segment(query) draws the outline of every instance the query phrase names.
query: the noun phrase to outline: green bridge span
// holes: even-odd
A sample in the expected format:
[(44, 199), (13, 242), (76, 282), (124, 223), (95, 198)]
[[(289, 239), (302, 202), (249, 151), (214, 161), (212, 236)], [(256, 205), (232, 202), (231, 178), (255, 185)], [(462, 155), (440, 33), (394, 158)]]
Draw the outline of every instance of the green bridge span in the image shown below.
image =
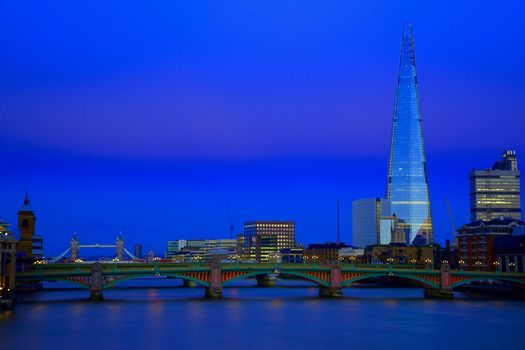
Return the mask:
[(65, 281), (75, 283), (89, 290), (91, 299), (101, 299), (103, 290), (113, 287), (124, 280), (152, 276), (178, 278), (193, 284), (198, 284), (204, 287), (206, 296), (213, 297), (222, 297), (222, 287), (237, 280), (256, 276), (259, 285), (271, 285), (274, 280), (267, 276), (298, 278), (312, 282), (319, 286), (321, 296), (334, 297), (342, 296), (342, 289), (360, 281), (372, 278), (387, 276), (394, 276), (412, 281), (422, 286), (426, 297), (451, 298), (453, 289), (464, 284), (480, 281), (506, 281), (525, 287), (525, 273), (513, 273), (452, 270), (446, 264), (439, 269), (423, 269), (408, 267), (382, 265), (318, 264), (275, 264), (253, 263), (222, 263), (218, 261), (213, 261), (208, 264), (190, 263), (164, 263), (160, 262), (144, 263), (73, 263), (35, 264), (31, 271), (18, 273), (16, 277), (17, 283), (49, 281)]

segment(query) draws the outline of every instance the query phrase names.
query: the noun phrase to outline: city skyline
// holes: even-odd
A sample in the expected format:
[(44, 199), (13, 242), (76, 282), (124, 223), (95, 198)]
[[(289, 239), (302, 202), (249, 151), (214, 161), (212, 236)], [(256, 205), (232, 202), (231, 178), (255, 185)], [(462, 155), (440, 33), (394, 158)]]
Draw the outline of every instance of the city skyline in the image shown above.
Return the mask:
[[(4, 194), (0, 203), (0, 215), (13, 225), (27, 185), (38, 220), (37, 233), (44, 235), (46, 252), (53, 254), (62, 250), (75, 230), (86, 241), (112, 241), (120, 231), (130, 243), (144, 243), (143, 236), (154, 237), (154, 248), (162, 251), (164, 242), (181, 236), (200, 237), (211, 234), (229, 238), (228, 206), (238, 231), (244, 221), (260, 219), (295, 220), (299, 242), (335, 241), (335, 198), (342, 197), (341, 241), (350, 241), (351, 199), (382, 196), (387, 169), (394, 86), (396, 82), (401, 24), (407, 19), (407, 6), (394, 7), (388, 20), (375, 18), (367, 8), (335, 8), (305, 5), (301, 17), (293, 17), (299, 31), (283, 31), (288, 6), (273, 12), (259, 7), (227, 8), (218, 11), (232, 23), (207, 39), (210, 29), (202, 24), (216, 17), (211, 13), (199, 13), (199, 7), (179, 12), (198, 24), (185, 34), (178, 26), (170, 28), (163, 17), (145, 33), (156, 45), (140, 35), (135, 43), (121, 39), (128, 37), (103, 19), (100, 29), (81, 19), (79, 9), (51, 24), (50, 18), (11, 6), (10, 18), (2, 18), (8, 30), (1, 35), (7, 53), (0, 61), (6, 79), (0, 83), (2, 108), (5, 121), (0, 140), (0, 153), (7, 167), (1, 176)], [(525, 145), (519, 132), (522, 126), (524, 69), (521, 65), (523, 54), (519, 41), (524, 31), (517, 16), (522, 5), (517, 3), (506, 9), (490, 9), (491, 22), (484, 21), (489, 11), (456, 4), (455, 16), (438, 7), (430, 17), (422, 5), (409, 10), (417, 33), (422, 105), (432, 208), (437, 242), (452, 237), (445, 200), (449, 196), (456, 226), (469, 221), (468, 174), (471, 169), (489, 167), (503, 149), (515, 149), (519, 158), (525, 151)], [(476, 31), (460, 24), (472, 11), (479, 16), (469, 23)], [(141, 9), (129, 6), (124, 15), (135, 18)], [(86, 18), (100, 19), (100, 15), (87, 9)], [(443, 26), (441, 17), (448, 18), (457, 26)], [(344, 14), (353, 13), (355, 21), (348, 23)], [(323, 19), (310, 29), (313, 17)], [(136, 32), (124, 24), (131, 38)], [(146, 19), (159, 14), (153, 8)], [(340, 27), (326, 24), (330, 18)], [(49, 9), (61, 15), (63, 9)], [(295, 38), (298, 46), (287, 44)]]

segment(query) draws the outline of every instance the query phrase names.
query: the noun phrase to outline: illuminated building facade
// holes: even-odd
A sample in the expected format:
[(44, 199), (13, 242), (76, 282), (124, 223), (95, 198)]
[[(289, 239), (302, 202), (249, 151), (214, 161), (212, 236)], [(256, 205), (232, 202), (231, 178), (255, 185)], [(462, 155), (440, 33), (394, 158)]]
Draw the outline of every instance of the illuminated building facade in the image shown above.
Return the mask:
[(243, 260), (255, 260), (259, 262), (268, 262), (270, 255), (274, 253), (278, 253), (283, 249), (295, 247), (295, 223), (292, 221), (249, 221), (244, 224), (244, 237), (242, 241), (244, 245), (242, 250)]
[(520, 171), (518, 170), (517, 159), (515, 151), (508, 150), (503, 152), (502, 159), (496, 162), (491, 169), (483, 170), (475, 170), (470, 173), (470, 183), (471, 221), (476, 221), (480, 220), (487, 221), (503, 216), (510, 217), (521, 220)]
[(339, 260), (339, 253), (340, 249), (348, 247), (345, 243), (341, 242), (339, 243), (311, 244), (309, 244), (308, 248), (304, 250), (304, 261), (317, 263), (318, 262), (324, 263), (335, 262)]
[(212, 255), (224, 255), (228, 257), (232, 257), (236, 254), (237, 242), (235, 239), (193, 239), (189, 240), (185, 240), (167, 241), (166, 258), (175, 260), (188, 261), (206, 261), (211, 259)]
[(381, 218), (390, 215), (390, 205), (389, 201), (383, 198), (366, 198), (364, 199), (354, 200), (352, 203), (352, 245), (359, 247), (365, 247), (369, 245), (380, 244), (380, 230)]
[(459, 263), (462, 268), (470, 270), (485, 270), (494, 271), (502, 268), (495, 255), (495, 240), (499, 237), (507, 237), (516, 236), (523, 232), (524, 223), (520, 220), (508, 217), (501, 217), (487, 221), (475, 221), (462, 226), (458, 230), (458, 239)]
[(409, 226), (402, 220), (393, 215), (394, 216), (385, 216), (381, 218), (380, 223), (380, 235), (379, 244), (402, 243), (407, 244), (407, 239), (409, 232)]
[(395, 264), (430, 265), (434, 264), (434, 251), (433, 247), (429, 246), (420, 247), (410, 246), (400, 243), (392, 243), (388, 245), (382, 245), (370, 246), (365, 249), (365, 259), (367, 263), (378, 264), (384, 264), (388, 263)]
[(408, 240), (410, 245), (418, 235), (424, 237), (428, 243), (433, 243), (433, 229), (428, 188), (428, 180), (423, 138), (417, 77), (413, 34), (411, 25), (404, 28), (402, 38), (398, 82), (395, 99), (389, 171), (387, 182), (387, 197), (390, 201), (392, 214), (405, 221), (409, 226), (409, 235)]

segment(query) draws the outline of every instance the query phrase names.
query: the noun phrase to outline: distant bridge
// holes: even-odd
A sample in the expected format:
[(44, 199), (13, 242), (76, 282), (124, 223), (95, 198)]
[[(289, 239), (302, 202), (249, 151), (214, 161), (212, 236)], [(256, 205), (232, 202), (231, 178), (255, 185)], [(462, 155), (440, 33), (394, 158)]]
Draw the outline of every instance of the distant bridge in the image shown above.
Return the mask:
[(113, 248), (116, 252), (116, 256), (119, 260), (123, 260), (125, 255), (131, 259), (137, 259), (137, 257), (127, 250), (124, 246), (124, 241), (120, 233), (118, 236), (115, 244), (101, 244), (97, 243), (93, 244), (80, 244), (75, 233), (70, 241), (70, 247), (63, 252), (57, 256), (49, 260), (50, 264), (56, 263), (65, 258), (69, 254), (71, 260), (74, 261), (79, 258), (79, 248)]
[(452, 298), (453, 289), (467, 283), (496, 280), (512, 282), (525, 288), (525, 273), (486, 272), (474, 271), (451, 271), (448, 265), (443, 265), (440, 270), (392, 267), (383, 265), (357, 266), (346, 264), (320, 265), (316, 264), (281, 264), (259, 263), (225, 263), (215, 260), (208, 264), (188, 263), (164, 263), (160, 262), (144, 263), (98, 263), (75, 264), (71, 263), (61, 264), (42, 264), (34, 265), (33, 271), (17, 273), (16, 282), (57, 281), (65, 281), (75, 283), (90, 290), (90, 299), (102, 299), (103, 290), (111, 288), (123, 281), (135, 278), (151, 276), (162, 276), (183, 279), (203, 286), (207, 297), (221, 297), (223, 286), (240, 279), (255, 277), (264, 284), (264, 280), (268, 275), (291, 276), (312, 282), (319, 286), (319, 295), (327, 297), (342, 297), (342, 289), (360, 281), (376, 277), (393, 276), (413, 281), (425, 288), (425, 297)]

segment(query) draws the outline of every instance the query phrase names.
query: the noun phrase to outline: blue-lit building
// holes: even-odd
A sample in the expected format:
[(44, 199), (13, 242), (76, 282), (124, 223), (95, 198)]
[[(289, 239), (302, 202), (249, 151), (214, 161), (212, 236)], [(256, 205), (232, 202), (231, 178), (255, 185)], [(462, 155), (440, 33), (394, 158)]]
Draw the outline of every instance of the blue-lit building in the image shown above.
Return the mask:
[(407, 223), (409, 232), (408, 242), (412, 243), (417, 236), (419, 241), (423, 238), (429, 243), (433, 242), (433, 229), (428, 188), (428, 181), (423, 139), (419, 97), (412, 26), (408, 25), (403, 29), (397, 91), (396, 90), (389, 169), (387, 184), (387, 198), (390, 202), (391, 212)]
[[(386, 217), (390, 215), (390, 206), (389, 201), (383, 198), (374, 197), (355, 200), (352, 203), (352, 245), (363, 248), (369, 245), (381, 244), (380, 229), (381, 218)], [(388, 241), (382, 243), (386, 244), (390, 243), (390, 237)]]

